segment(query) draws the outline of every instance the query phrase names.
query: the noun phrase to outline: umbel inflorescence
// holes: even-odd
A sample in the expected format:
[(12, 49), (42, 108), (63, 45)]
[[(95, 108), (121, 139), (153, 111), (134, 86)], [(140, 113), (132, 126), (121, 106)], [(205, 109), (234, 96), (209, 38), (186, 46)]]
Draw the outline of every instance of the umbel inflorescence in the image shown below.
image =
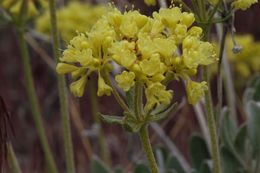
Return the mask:
[(137, 81), (143, 84), (146, 98), (145, 111), (149, 111), (160, 104), (167, 105), (172, 101), (173, 90), (168, 90), (165, 84), (169, 80), (169, 76), (172, 76), (171, 80), (183, 79), (186, 83), (186, 89), (189, 102), (193, 104), (197, 102), (203, 95), (205, 90), (207, 90), (207, 84), (205, 81), (201, 82), (192, 81), (190, 77), (196, 75), (197, 71), (199, 65), (209, 65), (217, 61), (213, 45), (208, 42), (201, 41), (202, 33), (202, 29), (196, 26), (192, 26), (195, 19), (193, 13), (182, 12), (180, 8), (176, 7), (171, 8), (163, 8), (156, 12), (150, 17), (141, 14), (137, 11), (130, 11), (122, 13), (116, 9), (103, 16), (93, 27), (89, 32), (79, 34), (70, 41), (70, 43), (60, 59), (61, 61), (57, 66), (57, 73), (64, 74), (70, 73), (73, 81), (70, 85), (71, 92), (76, 96), (81, 97), (84, 93), (84, 89), (87, 83), (88, 76), (95, 71), (98, 75), (98, 87), (97, 96), (111, 95), (112, 88), (107, 81), (106, 77), (113, 68), (112, 62), (116, 63), (121, 67), (122, 71), (114, 77), (118, 87), (125, 91), (129, 91), (134, 86)]

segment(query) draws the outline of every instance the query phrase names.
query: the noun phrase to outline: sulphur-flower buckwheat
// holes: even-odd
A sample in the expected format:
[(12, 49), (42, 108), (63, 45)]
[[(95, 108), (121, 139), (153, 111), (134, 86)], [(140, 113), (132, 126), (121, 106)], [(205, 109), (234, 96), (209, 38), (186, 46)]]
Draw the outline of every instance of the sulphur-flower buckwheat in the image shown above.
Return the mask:
[(145, 111), (148, 112), (155, 107), (161, 105), (167, 105), (171, 102), (173, 91), (167, 89), (167, 86), (163, 84), (167, 73), (174, 74), (175, 79), (183, 79), (188, 83), (186, 88), (189, 102), (194, 104), (202, 97), (204, 92), (207, 88), (206, 82), (199, 83), (191, 81), (190, 77), (196, 74), (199, 65), (209, 65), (217, 61), (216, 54), (213, 47), (210, 43), (201, 41), (202, 29), (196, 26), (192, 26), (195, 19), (193, 13), (182, 12), (180, 8), (176, 7), (170, 8), (163, 8), (153, 13), (153, 17), (149, 17), (141, 14), (137, 11), (130, 11), (122, 13), (119, 10), (115, 9), (103, 16), (93, 27), (90, 31), (84, 34), (80, 34), (72, 39), (68, 47), (63, 53), (62, 62), (58, 64), (57, 69), (59, 74), (71, 73), (74, 80), (71, 87), (72, 92), (77, 96), (82, 96), (84, 92), (84, 88), (87, 78), (92, 72), (96, 71), (99, 77), (98, 82), (98, 96), (109, 95), (112, 89), (103, 77), (102, 72), (105, 69), (111, 69), (111, 62), (115, 62), (122, 67), (122, 73), (115, 74), (115, 80), (119, 88), (125, 91), (129, 91), (134, 86), (137, 81), (141, 83), (145, 91), (146, 100)]

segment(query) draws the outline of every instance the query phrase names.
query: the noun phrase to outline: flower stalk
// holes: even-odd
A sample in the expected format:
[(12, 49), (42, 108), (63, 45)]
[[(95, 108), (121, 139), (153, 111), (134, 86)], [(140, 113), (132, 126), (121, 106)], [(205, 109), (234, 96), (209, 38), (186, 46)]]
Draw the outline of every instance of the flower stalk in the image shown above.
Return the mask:
[[(213, 173), (221, 173), (221, 164), (219, 146), (218, 139), (216, 122), (214, 114), (213, 104), (212, 100), (209, 75), (209, 71), (208, 67), (204, 66), (202, 70), (202, 79), (208, 83), (208, 90), (205, 91), (205, 97), (204, 95), (205, 101), (205, 108), (210, 137), (211, 145), (211, 151), (213, 163)], [(204, 36), (203, 39), (204, 41), (208, 41), (209, 39), (210, 24), (205, 24), (201, 26), (203, 29)], [(207, 21), (206, 12), (206, 11), (205, 7), (200, 7), (204, 11), (201, 11), (201, 18), (203, 21)], [(203, 5), (205, 6), (205, 4), (201, 4)], [(211, 23), (210, 20), (209, 23)]]
[[(216, 123), (213, 110), (212, 100), (210, 92), (210, 86), (208, 90), (209, 91), (205, 91), (205, 106), (207, 118), (207, 120), (209, 131), (211, 144), (213, 164), (213, 173), (221, 173), (220, 155), (219, 151), (218, 138), (217, 132)], [(208, 70), (209, 69), (205, 68), (203, 70), (203, 78), (204, 80), (209, 82), (208, 75)]]
[[(64, 146), (66, 158), (67, 172), (70, 173), (74, 173), (75, 171), (74, 156), (73, 151), (73, 147), (71, 134), (70, 119), (68, 104), (68, 99), (65, 80), (64, 76), (60, 75), (57, 74), (58, 83), (58, 87), (60, 102), (60, 107), (62, 119), (63, 132), (63, 136)], [(61, 54), (59, 50), (59, 38), (57, 26), (56, 11), (56, 1), (54, 0), (49, 0), (50, 16), (51, 27), (53, 40), (53, 46), (54, 56), (57, 63), (59, 62), (59, 57), (61, 57)]]
[(151, 143), (149, 138), (148, 125), (144, 125), (140, 130), (139, 134), (142, 144), (143, 149), (148, 160), (149, 165), (151, 170), (151, 173), (159, 173), (158, 167), (153, 153)]
[(42, 147), (46, 161), (50, 173), (58, 173), (57, 169), (52, 152), (51, 151), (47, 138), (44, 128), (43, 122), (39, 105), (33, 80), (29, 54), (27, 45), (25, 39), (25, 22), (27, 7), (27, 0), (23, 0), (22, 4), (18, 21), (16, 25), (18, 37), (19, 47), (21, 52), (22, 62), (24, 72), (25, 84), (30, 104), (32, 112), (33, 118), (39, 137)]

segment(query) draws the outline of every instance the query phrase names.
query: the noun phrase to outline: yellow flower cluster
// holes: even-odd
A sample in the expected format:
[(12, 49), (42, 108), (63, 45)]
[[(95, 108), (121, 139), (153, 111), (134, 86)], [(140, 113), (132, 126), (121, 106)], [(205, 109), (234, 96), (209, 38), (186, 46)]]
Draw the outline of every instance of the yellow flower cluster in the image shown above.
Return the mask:
[(233, 2), (231, 3), (233, 4), (231, 4), (234, 9), (240, 9), (245, 10), (251, 6), (251, 5), (256, 3), (259, 1), (257, 0), (237, 0)]
[(252, 73), (259, 72), (260, 70), (260, 42), (255, 42), (253, 36), (251, 35), (239, 35), (235, 37), (238, 44), (239, 45), (241, 45), (243, 49), (239, 52), (235, 54), (232, 51), (233, 43), (230, 35), (227, 39), (227, 54), (232, 64), (237, 75), (244, 78), (249, 77)]
[[(65, 41), (69, 41), (70, 40), (75, 36), (77, 35), (77, 32), (82, 32), (89, 31), (91, 28), (100, 17), (109, 11), (110, 7), (103, 5), (94, 5), (73, 1), (75, 2), (70, 2), (67, 6), (58, 10), (57, 11), (57, 25), (62, 37)], [(50, 34), (51, 30), (50, 21), (50, 16), (48, 11), (46, 11), (43, 15), (38, 18), (36, 22), (36, 30), (42, 33), (49, 34)]]
[[(231, 5), (234, 9), (239, 10), (239, 9), (244, 10), (245, 10), (251, 6), (252, 5), (258, 2), (258, 0), (228, 0), (225, 2), (230, 3), (231, 3)], [(209, 0), (210, 3), (216, 5), (219, 1), (220, 0)]]
[[(0, 1), (0, 6), (7, 11), (12, 15), (15, 16), (19, 14), (21, 8), (22, 2), (22, 0), (4, 0)], [(40, 6), (44, 7), (48, 4), (43, 0), (29, 0), (28, 3), (28, 12), (27, 16), (30, 17), (36, 17), (34, 16), (38, 15), (38, 11), (36, 7), (36, 5), (40, 5)]]
[(196, 74), (199, 65), (208, 65), (217, 61), (214, 48), (210, 43), (201, 41), (202, 29), (192, 25), (195, 19), (192, 13), (183, 12), (177, 6), (169, 9), (163, 8), (156, 12), (150, 17), (141, 14), (137, 11), (130, 11), (122, 13), (116, 9), (101, 18), (93, 27), (90, 31), (84, 34), (80, 34), (72, 39), (68, 47), (63, 53), (62, 62), (58, 64), (57, 69), (58, 73), (62, 74), (71, 73), (74, 81), (70, 87), (71, 91), (77, 96), (82, 96), (84, 92), (84, 87), (87, 81), (87, 77), (95, 70), (98, 74), (98, 95), (101, 96), (105, 94), (109, 95), (112, 90), (111, 86), (108, 85), (104, 79), (104, 71), (111, 70), (111, 62), (115, 62), (122, 67), (122, 73), (115, 75), (115, 80), (120, 88), (127, 92), (137, 81), (143, 84), (147, 101), (144, 109), (148, 111), (161, 104), (167, 105), (171, 102), (172, 96), (172, 91), (167, 89), (163, 82), (168, 74), (173, 74), (176, 80), (180, 78), (186, 81), (188, 98), (189, 102), (194, 104), (203, 96), (204, 92), (207, 88), (206, 82), (201, 83), (192, 81), (190, 77)]

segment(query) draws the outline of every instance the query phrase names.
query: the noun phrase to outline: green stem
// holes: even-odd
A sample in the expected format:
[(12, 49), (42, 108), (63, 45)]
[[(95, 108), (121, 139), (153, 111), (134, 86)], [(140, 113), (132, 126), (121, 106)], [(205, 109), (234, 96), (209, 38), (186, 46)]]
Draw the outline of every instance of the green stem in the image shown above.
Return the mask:
[(32, 74), (28, 49), (24, 36), (25, 32), (25, 17), (27, 6), (27, 0), (23, 0), (18, 22), (17, 24), (17, 28), (19, 47), (21, 52), (22, 62), (24, 73), (25, 83), (26, 89), (28, 96), (32, 112), (33, 119), (37, 130), (42, 147), (46, 161), (50, 173), (58, 173), (57, 168), (50, 148), (44, 128), (43, 122), (37, 97), (34, 85)]
[[(205, 80), (208, 84), (208, 89), (209, 90), (205, 91), (205, 107), (207, 119), (208, 126), (209, 130), (211, 145), (213, 165), (213, 173), (221, 173), (221, 165), (219, 148), (217, 131), (215, 118), (214, 115), (213, 104), (211, 94), (210, 83), (209, 76), (209, 72), (207, 67), (203, 67), (202, 76), (204, 82)], [(204, 37), (203, 38), (204, 41), (208, 41), (209, 40), (208, 35), (210, 27), (211, 26), (203, 26)]]
[(22, 173), (21, 169), (19, 165), (15, 154), (12, 146), (11, 143), (7, 143), (7, 148), (8, 156), (7, 154), (8, 162), (9, 166), (12, 172), (13, 173)]
[(127, 112), (131, 112), (126, 104), (119, 94), (117, 90), (114, 85), (113, 86), (111, 79), (110, 81), (109, 73), (105, 71), (104, 74), (104, 76), (103, 76), (105, 80), (112, 89), (112, 92), (116, 100), (123, 110)]
[[(213, 109), (212, 100), (210, 92), (210, 85), (208, 91), (205, 92), (205, 106), (207, 118), (208, 125), (209, 129), (211, 144), (212, 153), (213, 165), (213, 173), (221, 173), (221, 169), (220, 158), (218, 142), (218, 138), (216, 124)], [(210, 84), (208, 78), (208, 70), (209, 69), (205, 68), (203, 70), (203, 80), (208, 82), (208, 84)]]
[(157, 165), (152, 149), (149, 137), (148, 126), (147, 125), (143, 126), (140, 130), (139, 134), (142, 144), (142, 146), (148, 160), (151, 171), (151, 173), (159, 173), (159, 171)]
[(91, 106), (91, 111), (94, 118), (94, 122), (100, 126), (98, 137), (98, 140), (101, 151), (100, 150), (101, 156), (101, 158), (106, 161), (106, 163), (110, 165), (111, 164), (110, 155), (106, 141), (103, 130), (101, 127), (101, 124), (100, 119), (98, 115), (98, 102), (96, 92), (95, 85), (93, 80), (90, 80), (89, 87), (89, 91)]
[(223, 29), (222, 36), (220, 42), (219, 59), (218, 65), (217, 88), (218, 101), (217, 110), (218, 126), (220, 123), (221, 118), (219, 118), (221, 114), (222, 104), (222, 97), (223, 93), (222, 89), (223, 85), (222, 80), (222, 65), (223, 53), (224, 53), (226, 37), (228, 29), (226, 25), (224, 23), (223, 25)]
[[(75, 171), (74, 156), (73, 151), (73, 147), (71, 134), (70, 119), (68, 103), (68, 99), (65, 80), (64, 76), (59, 75), (57, 74), (60, 105), (60, 109), (62, 117), (63, 135), (64, 146), (66, 159), (67, 171), (69, 173), (74, 173)], [(59, 50), (59, 38), (57, 26), (56, 11), (56, 1), (54, 0), (49, 0), (50, 16), (51, 27), (53, 40), (53, 46), (54, 56), (57, 63), (59, 62), (59, 58), (61, 54)]]
[(135, 92), (134, 99), (135, 99), (134, 102), (135, 103), (134, 108), (135, 114), (137, 118), (137, 119), (141, 120), (142, 117), (143, 119), (142, 110), (142, 86), (141, 82), (137, 81), (136, 82), (135, 86), (135, 90), (134, 94)]

